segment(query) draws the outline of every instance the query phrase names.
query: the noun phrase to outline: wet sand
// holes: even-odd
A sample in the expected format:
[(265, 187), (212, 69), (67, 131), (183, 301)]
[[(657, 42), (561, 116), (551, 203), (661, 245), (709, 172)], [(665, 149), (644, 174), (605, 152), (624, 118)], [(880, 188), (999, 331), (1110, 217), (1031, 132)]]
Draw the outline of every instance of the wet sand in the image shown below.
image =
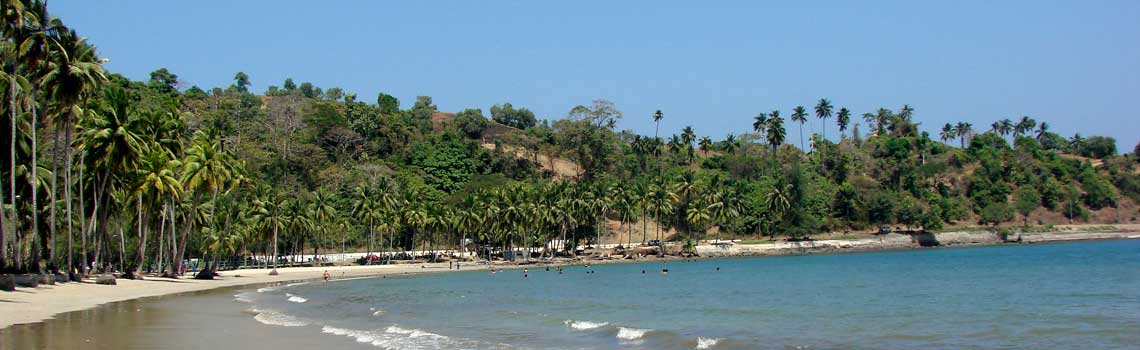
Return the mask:
[(348, 338), (322, 336), (319, 329), (308, 327), (273, 327), (258, 323), (246, 309), (250, 305), (233, 300), (236, 291), (253, 287), (233, 287), (213, 290), (130, 300), (102, 305), (95, 308), (61, 314), (44, 322), (12, 326), (0, 330), (0, 349), (296, 349), (313, 348), (336, 349), (368, 349), (367, 345), (357, 343)]

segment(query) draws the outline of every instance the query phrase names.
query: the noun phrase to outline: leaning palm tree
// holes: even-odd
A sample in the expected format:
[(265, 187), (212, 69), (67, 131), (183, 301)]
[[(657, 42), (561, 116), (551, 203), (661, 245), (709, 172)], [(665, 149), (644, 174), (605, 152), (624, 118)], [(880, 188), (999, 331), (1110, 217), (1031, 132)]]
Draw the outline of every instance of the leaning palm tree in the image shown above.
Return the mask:
[(832, 106), (827, 99), (820, 99), (814, 109), (817, 117), (823, 121), (823, 128), (822, 133), (824, 138), (826, 139), (826, 120), (832, 116)]

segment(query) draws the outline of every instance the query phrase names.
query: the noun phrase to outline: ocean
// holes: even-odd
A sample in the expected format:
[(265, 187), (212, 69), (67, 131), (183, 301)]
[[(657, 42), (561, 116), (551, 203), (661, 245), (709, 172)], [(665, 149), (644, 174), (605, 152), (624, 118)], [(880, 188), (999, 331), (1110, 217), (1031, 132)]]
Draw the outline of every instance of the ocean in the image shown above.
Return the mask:
[[(658, 262), (553, 268), (534, 266), (527, 270), (479, 271), (253, 287), (124, 303), (62, 318), (6, 335), (32, 337), (54, 329), (54, 334), (69, 331), (121, 348), (193, 348), (240, 347), (244, 349), (318, 346), (328, 349), (971, 349), (1140, 349), (1140, 239), (862, 253)], [(220, 328), (220, 339), (178, 342), (182, 338), (207, 333)], [(148, 316), (116, 316), (123, 308), (154, 311)], [(130, 332), (124, 340), (115, 340), (100, 334)], [(63, 327), (94, 328), (85, 333)]]

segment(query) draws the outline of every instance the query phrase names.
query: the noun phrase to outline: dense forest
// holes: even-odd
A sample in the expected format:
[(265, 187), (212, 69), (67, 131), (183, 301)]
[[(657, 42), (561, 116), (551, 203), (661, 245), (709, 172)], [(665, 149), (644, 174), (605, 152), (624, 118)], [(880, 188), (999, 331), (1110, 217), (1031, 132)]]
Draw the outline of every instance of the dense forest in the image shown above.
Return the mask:
[[(1136, 150), (1122, 155), (1111, 137), (1060, 136), (1040, 117), (999, 118), (991, 125), (945, 124), (931, 134), (923, 130), (920, 110), (907, 105), (858, 113), (824, 98), (801, 106), (755, 106), (765, 112), (737, 118), (746, 134), (698, 135), (695, 129), (661, 130), (656, 126), (669, 112), (627, 116), (606, 99), (587, 101), (559, 116), (539, 116), (525, 108), (501, 101), (452, 113), (439, 112), (430, 96), (402, 102), (390, 95), (361, 96), (339, 89), (286, 79), (258, 94), (250, 90), (254, 77), (236, 72), (232, 85), (217, 87), (184, 86), (175, 72), (157, 68), (146, 81), (135, 81), (106, 70), (94, 46), (48, 13), (40, 0), (0, 0), (3, 40), (0, 49), (0, 134), (4, 135), (0, 163), (0, 272), (120, 271), (133, 276), (144, 270), (178, 274), (180, 263), (191, 257), (215, 263), (253, 254), (275, 256), (301, 252), (400, 251), (469, 245), (499, 252), (533, 248), (536, 255), (568, 255), (575, 250), (541, 249), (554, 239), (570, 248), (602, 241), (627, 244), (657, 239), (689, 245), (711, 237), (761, 239), (796, 238), (829, 232), (877, 230), (880, 224), (932, 231), (972, 225), (1030, 226), (1073, 222), (1123, 223), (1136, 221), (1140, 190)], [(653, 126), (653, 136), (615, 128), (619, 120)]]

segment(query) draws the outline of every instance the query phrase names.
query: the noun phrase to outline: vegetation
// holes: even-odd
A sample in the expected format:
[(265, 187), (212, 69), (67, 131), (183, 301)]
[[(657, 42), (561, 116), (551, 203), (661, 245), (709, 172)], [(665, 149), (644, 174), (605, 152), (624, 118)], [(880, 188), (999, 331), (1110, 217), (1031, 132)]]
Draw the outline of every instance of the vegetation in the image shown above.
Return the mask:
[[(653, 239), (692, 243), (709, 238), (797, 238), (821, 232), (859, 230), (888, 225), (935, 229), (948, 225), (980, 223), (997, 225), (1045, 211), (1080, 220), (1097, 211), (1117, 209), (1140, 199), (1135, 156), (1117, 156), (1113, 139), (1102, 137), (1062, 137), (1032, 118), (1002, 119), (985, 132), (966, 122), (945, 124), (936, 141), (918, 127), (916, 108), (879, 109), (862, 115), (864, 134), (851, 111), (822, 98), (811, 111), (800, 105), (788, 113), (799, 145), (788, 144), (785, 118), (778, 109), (753, 117), (751, 132), (717, 139), (689, 127), (666, 136), (657, 135), (664, 112), (632, 117), (655, 126), (653, 137), (616, 129), (617, 121), (626, 117), (614, 103), (602, 99), (578, 106), (554, 120), (539, 120), (531, 111), (505, 103), (489, 107), (491, 121), (477, 108), (466, 109), (436, 126), (437, 110), (430, 96), (420, 96), (405, 110), (394, 96), (381, 93), (372, 104), (343, 89), (287, 80), (257, 96), (249, 87), (255, 78), (239, 71), (230, 87), (183, 87), (175, 73), (161, 67), (142, 82), (104, 71), (95, 49), (59, 20), (49, 17), (40, 0), (0, 0), (3, 26), (0, 119), (5, 149), (0, 158), (0, 270), (14, 272), (162, 271), (175, 276), (189, 257), (214, 265), (256, 254), (274, 262), (288, 254), (346, 251), (426, 251), (436, 248), (475, 249), (491, 258), (521, 249), (546, 256), (575, 254), (575, 246), (598, 244), (605, 236), (628, 245)], [(803, 134), (812, 113), (824, 126), (819, 134)], [(576, 164), (570, 175), (559, 171), (555, 158)], [(824, 137), (829, 122), (837, 123), (838, 141)], [(621, 228), (611, 233), (609, 221)]]

